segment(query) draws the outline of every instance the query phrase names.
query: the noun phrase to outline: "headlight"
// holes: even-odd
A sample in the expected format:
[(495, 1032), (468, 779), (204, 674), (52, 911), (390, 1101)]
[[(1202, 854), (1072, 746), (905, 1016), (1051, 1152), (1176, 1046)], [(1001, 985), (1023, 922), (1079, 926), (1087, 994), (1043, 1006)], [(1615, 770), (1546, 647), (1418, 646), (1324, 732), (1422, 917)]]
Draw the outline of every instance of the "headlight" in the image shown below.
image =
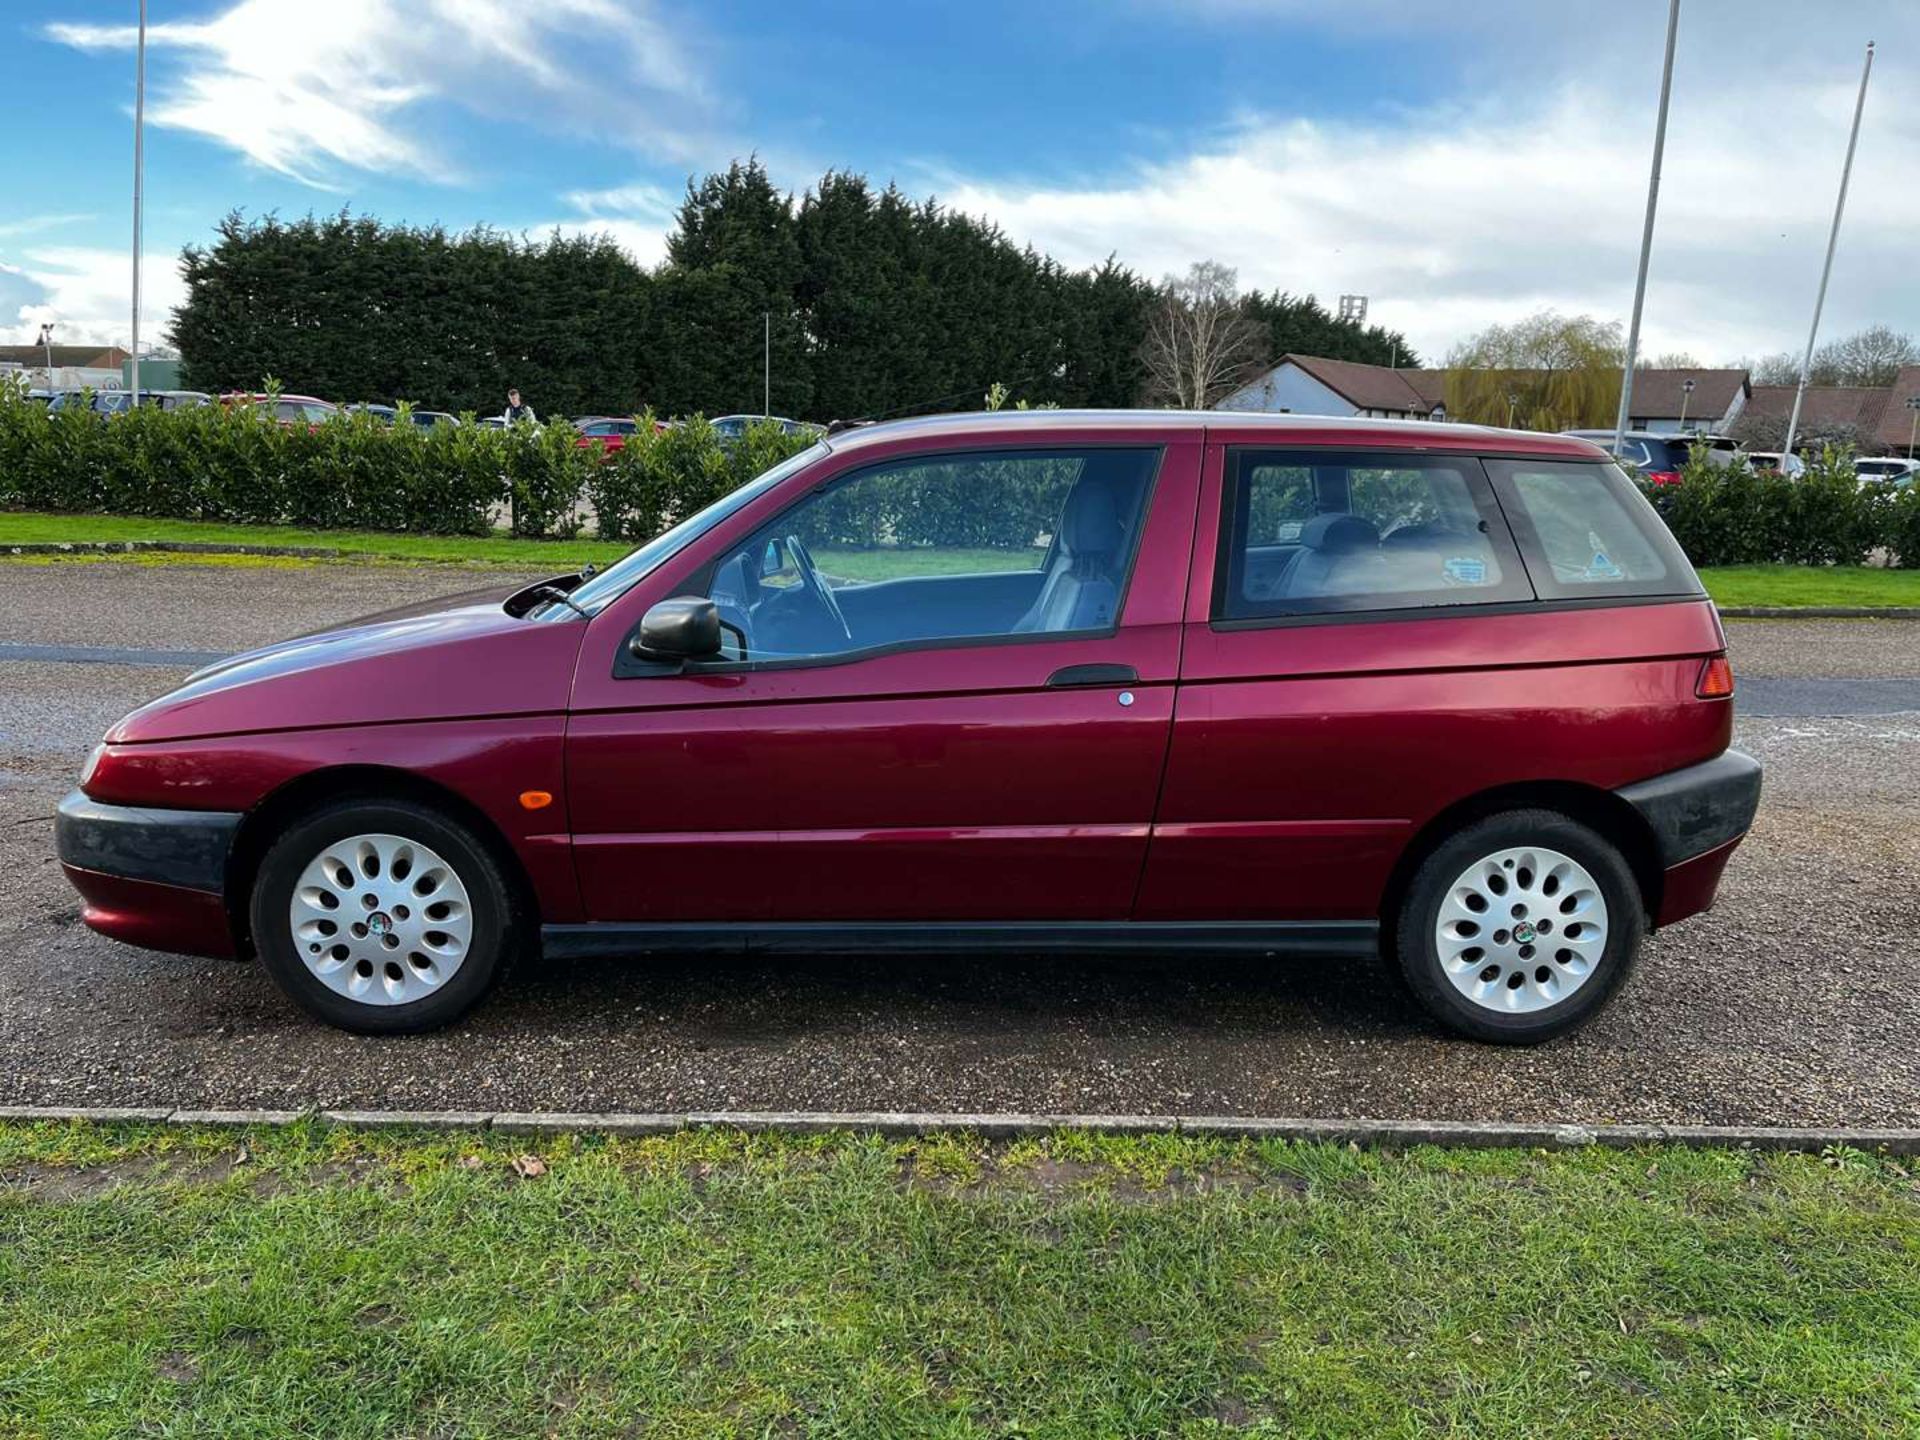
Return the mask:
[(104, 741), (95, 746), (84, 763), (79, 780), (79, 785), (83, 789), (89, 784), (106, 749), (106, 745)]

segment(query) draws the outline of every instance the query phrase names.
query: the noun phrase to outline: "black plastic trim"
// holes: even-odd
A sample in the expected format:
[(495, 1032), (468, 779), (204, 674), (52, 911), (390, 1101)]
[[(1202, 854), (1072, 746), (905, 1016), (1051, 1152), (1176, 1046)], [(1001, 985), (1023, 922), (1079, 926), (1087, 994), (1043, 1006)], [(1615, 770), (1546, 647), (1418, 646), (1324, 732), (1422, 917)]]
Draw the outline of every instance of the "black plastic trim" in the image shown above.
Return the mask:
[(233, 812), (193, 811), (109, 805), (95, 802), (77, 788), (61, 802), (56, 815), (56, 847), (62, 863), (125, 879), (170, 885), (215, 894), (222, 893), (228, 852), (243, 816)]
[(1048, 677), (1047, 686), (1054, 688), (1093, 687), (1139, 683), (1139, 674), (1134, 666), (1116, 663), (1088, 663), (1062, 667)]
[(1708, 600), (1706, 595), (1656, 595), (1634, 596), (1606, 595), (1553, 600), (1537, 600), (1450, 605), (1413, 609), (1334, 612), (1209, 621), (1209, 629), (1220, 633), (1331, 624), (1394, 623), (1468, 617), (1542, 614), (1655, 605), (1699, 604)]
[(1654, 834), (1664, 868), (1670, 868), (1741, 837), (1751, 827), (1762, 789), (1762, 765), (1744, 752), (1730, 749), (1712, 760), (1629, 785), (1615, 792), (1637, 810)]
[(871, 953), (894, 955), (946, 954), (985, 951), (1043, 954), (1108, 954), (1164, 951), (1228, 955), (1290, 955), (1361, 959), (1378, 953), (1378, 925), (1374, 920), (1309, 922), (1229, 921), (1205, 922), (1111, 921), (1099, 922), (739, 922), (547, 924), (541, 930), (544, 953), (563, 958), (611, 957), (651, 953), (698, 953), (792, 955)]
[(541, 949), (567, 960), (631, 954), (951, 954), (979, 949), (1024, 954), (1129, 954), (1169, 949), (1190, 954), (1284, 954), (1357, 960), (1379, 953), (1380, 926), (1372, 920), (1313, 920), (1299, 923), (1268, 920), (991, 920), (968, 922), (867, 924), (827, 920), (823, 922), (716, 924), (638, 924), (540, 925)]

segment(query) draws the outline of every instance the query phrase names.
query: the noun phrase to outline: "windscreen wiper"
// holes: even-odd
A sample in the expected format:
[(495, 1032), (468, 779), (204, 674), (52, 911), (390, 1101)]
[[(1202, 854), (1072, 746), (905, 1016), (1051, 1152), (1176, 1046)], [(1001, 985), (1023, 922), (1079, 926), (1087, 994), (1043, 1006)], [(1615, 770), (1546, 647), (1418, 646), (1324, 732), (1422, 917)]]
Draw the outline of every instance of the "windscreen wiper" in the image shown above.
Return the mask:
[(567, 592), (556, 585), (547, 584), (536, 587), (531, 593), (534, 597), (552, 603), (562, 605), (584, 618), (591, 619), (591, 615), (571, 600)]

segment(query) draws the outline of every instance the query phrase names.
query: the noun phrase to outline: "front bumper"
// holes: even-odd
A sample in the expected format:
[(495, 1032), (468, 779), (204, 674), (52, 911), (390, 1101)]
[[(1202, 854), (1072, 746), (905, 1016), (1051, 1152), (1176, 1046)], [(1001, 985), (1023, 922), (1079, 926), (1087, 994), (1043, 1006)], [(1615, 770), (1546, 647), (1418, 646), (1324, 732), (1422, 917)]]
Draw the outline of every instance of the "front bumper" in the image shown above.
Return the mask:
[(224, 957), (236, 954), (223, 896), (227, 860), (242, 816), (237, 813), (174, 810), (100, 804), (76, 789), (63, 800), (56, 815), (56, 848), (65, 873), (86, 902), (81, 916), (90, 928), (125, 942), (149, 948)]

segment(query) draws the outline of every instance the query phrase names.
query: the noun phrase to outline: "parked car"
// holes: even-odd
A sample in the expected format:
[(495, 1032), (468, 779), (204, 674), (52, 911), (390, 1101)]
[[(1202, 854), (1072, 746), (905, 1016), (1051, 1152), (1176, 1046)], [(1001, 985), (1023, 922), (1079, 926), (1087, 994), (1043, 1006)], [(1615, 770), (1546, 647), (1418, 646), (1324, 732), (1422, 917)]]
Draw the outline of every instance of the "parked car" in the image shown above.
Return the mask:
[[(1732, 463), (1739, 447), (1731, 437), (1701, 433), (1631, 430), (1624, 433), (1617, 455), (1622, 461), (1638, 470), (1654, 485), (1679, 484), (1694, 445), (1706, 446), (1711, 460), (1724, 466)], [(1591, 441), (1610, 453), (1614, 450), (1614, 432), (1610, 429), (1568, 429), (1560, 433)]]
[(1798, 455), (1787, 456), (1784, 460), (1780, 452), (1764, 451), (1744, 451), (1742, 455), (1747, 465), (1755, 470), (1783, 471), (1790, 478), (1804, 475), (1806, 467), (1805, 461)]
[[(86, 403), (96, 413), (110, 415), (126, 413), (133, 408), (132, 391), (66, 391), (52, 397), (49, 409), (59, 411)], [(210, 396), (204, 392), (181, 390), (144, 390), (140, 392), (140, 405), (144, 408), (171, 410), (199, 407), (210, 403)]]
[(283, 394), (275, 396), (265, 394), (236, 392), (222, 395), (219, 400), (223, 405), (270, 407), (272, 416), (281, 425), (307, 424), (313, 426), (322, 423), (336, 413), (339, 408), (330, 402), (307, 396)]
[[(375, 402), (362, 402), (344, 407), (349, 412), (367, 414), (382, 423), (392, 424), (400, 417), (398, 406)], [(407, 413), (411, 423), (422, 428), (429, 428), (438, 424), (458, 424), (458, 417), (448, 412), (410, 408)]]
[(1625, 980), (1646, 930), (1703, 912), (1758, 803), (1760, 767), (1730, 747), (1733, 681), (1715, 608), (1652, 508), (1604, 452), (1579, 439), (1451, 425), (1200, 412), (1005, 412), (893, 422), (841, 433), (790, 458), (596, 574), (392, 612), (222, 661), (113, 725), (58, 812), (58, 852), (94, 930), (136, 944), (204, 955), (255, 956), (302, 1007), (352, 1031), (417, 1031), (449, 1022), (480, 1000), (523, 953), (1126, 951), (1327, 957), (1371, 985), (1376, 948), (1444, 1026), (1488, 1041), (1537, 1042), (1587, 1020)]
[(741, 414), (714, 417), (709, 423), (719, 438), (725, 441), (739, 439), (751, 425), (767, 422), (776, 423), (788, 434), (818, 434), (822, 427), (783, 417)]
[(1916, 473), (1920, 473), (1920, 460), (1891, 456), (1858, 458), (1855, 462), (1855, 471), (1861, 481), (1887, 482), (1897, 489), (1909, 488), (1914, 482)]
[(586, 449), (597, 449), (606, 455), (624, 448), (628, 438), (639, 431), (639, 422), (632, 418), (606, 417), (582, 417), (572, 422), (578, 434), (576, 447)]

